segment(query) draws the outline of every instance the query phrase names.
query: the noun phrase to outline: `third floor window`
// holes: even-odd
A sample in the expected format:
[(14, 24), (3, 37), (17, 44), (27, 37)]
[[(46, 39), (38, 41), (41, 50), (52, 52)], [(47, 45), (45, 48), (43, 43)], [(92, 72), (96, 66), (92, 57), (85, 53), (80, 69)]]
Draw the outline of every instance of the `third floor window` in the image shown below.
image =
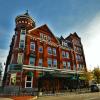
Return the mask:
[(51, 47), (48, 47), (48, 54), (52, 54), (52, 51)]
[(30, 50), (36, 51), (35, 50), (35, 42), (31, 42), (30, 46)]

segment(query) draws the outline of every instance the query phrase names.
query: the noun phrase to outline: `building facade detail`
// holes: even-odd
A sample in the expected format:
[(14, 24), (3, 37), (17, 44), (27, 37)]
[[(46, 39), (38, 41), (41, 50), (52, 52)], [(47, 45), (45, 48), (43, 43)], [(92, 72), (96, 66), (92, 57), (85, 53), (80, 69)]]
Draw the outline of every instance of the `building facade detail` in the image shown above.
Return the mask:
[[(24, 14), (16, 17), (15, 22), (16, 22), (15, 33), (13, 37), (11, 42), (9, 54), (7, 59), (6, 64), (5, 72), (3, 81), (4, 86), (10, 86), (12, 85), (21, 87), (19, 88), (24, 88), (26, 89), (31, 88), (33, 89), (37, 87), (38, 91), (44, 90), (42, 91), (50, 91), (54, 90), (57, 91), (65, 89), (65, 87), (69, 87), (73, 80), (76, 85), (79, 80), (79, 78), (82, 73), (88, 69), (86, 69), (86, 65), (85, 58), (83, 48), (81, 41), (81, 39), (77, 34), (76, 32), (72, 34), (71, 33), (68, 37), (64, 38), (62, 36), (59, 38), (54, 35), (46, 24), (39, 27), (36, 27), (35, 22), (29, 15), (30, 14), (26, 13)], [(81, 84), (83, 84), (84, 86), (83, 80), (80, 80)], [(77, 74), (76, 79), (72, 78)]]

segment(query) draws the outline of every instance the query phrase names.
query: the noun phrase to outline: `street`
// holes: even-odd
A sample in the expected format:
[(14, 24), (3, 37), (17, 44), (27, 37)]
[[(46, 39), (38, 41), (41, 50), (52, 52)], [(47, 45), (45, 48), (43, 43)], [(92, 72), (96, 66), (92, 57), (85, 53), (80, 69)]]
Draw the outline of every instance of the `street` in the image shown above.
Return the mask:
[(75, 100), (73, 99), (80, 100), (100, 100), (100, 92), (94, 92), (96, 93), (91, 93), (77, 94), (71, 94), (67, 95), (53, 96), (47, 96), (39, 97), (38, 100)]

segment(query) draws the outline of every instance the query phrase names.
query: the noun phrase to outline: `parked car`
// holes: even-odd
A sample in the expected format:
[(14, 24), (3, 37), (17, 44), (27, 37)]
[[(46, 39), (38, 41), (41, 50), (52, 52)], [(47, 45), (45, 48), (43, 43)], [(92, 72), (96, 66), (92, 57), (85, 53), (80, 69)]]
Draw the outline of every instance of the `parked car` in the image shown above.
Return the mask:
[(100, 90), (100, 84), (92, 84), (90, 88), (91, 88), (91, 92), (99, 92)]

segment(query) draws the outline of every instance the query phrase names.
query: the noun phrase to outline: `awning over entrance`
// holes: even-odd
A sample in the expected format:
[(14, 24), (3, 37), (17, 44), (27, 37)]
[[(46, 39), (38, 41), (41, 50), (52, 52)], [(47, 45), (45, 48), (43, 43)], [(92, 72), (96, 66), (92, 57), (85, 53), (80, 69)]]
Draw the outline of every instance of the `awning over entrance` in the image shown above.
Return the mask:
[(26, 75), (29, 76), (34, 77), (34, 76), (33, 72), (27, 72)]

